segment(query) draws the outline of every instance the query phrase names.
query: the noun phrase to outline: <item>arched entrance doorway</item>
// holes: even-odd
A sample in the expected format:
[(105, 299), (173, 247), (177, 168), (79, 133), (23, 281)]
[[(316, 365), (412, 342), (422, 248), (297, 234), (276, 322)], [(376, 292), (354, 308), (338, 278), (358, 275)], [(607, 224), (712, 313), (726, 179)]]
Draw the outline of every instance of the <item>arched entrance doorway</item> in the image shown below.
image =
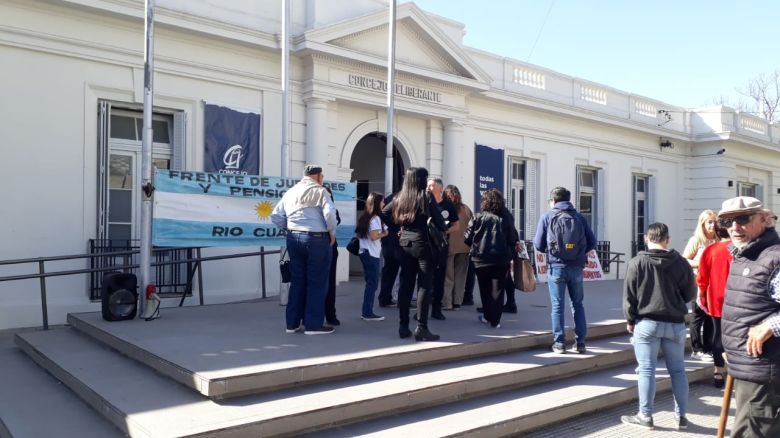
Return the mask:
[(375, 132), (366, 135), (360, 139), (352, 152), (350, 160), (350, 168), (353, 169), (352, 176), (352, 181), (357, 183), (358, 212), (363, 209), (363, 203), (370, 192), (374, 191), (386, 194), (398, 191), (405, 171), (408, 167), (409, 160), (403, 150), (402, 145), (399, 149), (398, 139), (394, 139), (393, 156), (393, 186), (390, 190), (385, 188), (385, 164), (384, 160), (386, 148), (386, 133)]
[[(356, 217), (360, 217), (365, 207), (365, 201), (369, 193), (375, 191), (383, 194), (394, 193), (400, 189), (404, 173), (409, 166), (410, 161), (402, 145), (394, 137), (393, 158), (393, 169), (392, 188), (385, 190), (385, 156), (387, 136), (382, 132), (372, 132), (361, 138), (353, 150), (350, 159), (350, 168), (353, 169), (351, 182), (357, 182), (357, 194)], [(362, 275), (362, 265), (356, 256), (350, 255), (349, 271), (351, 275)]]

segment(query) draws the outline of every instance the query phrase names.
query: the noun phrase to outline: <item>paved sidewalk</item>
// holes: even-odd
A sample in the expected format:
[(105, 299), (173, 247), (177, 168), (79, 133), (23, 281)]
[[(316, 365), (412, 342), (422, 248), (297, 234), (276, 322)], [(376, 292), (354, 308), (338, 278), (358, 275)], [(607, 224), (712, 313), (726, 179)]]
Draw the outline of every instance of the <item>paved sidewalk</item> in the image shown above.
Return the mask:
[[(707, 381), (703, 383), (691, 385), (688, 405), (690, 425), (688, 431), (677, 431), (674, 416), (673, 398), (671, 392), (656, 395), (654, 421), (655, 429), (650, 431), (620, 423), (620, 416), (634, 414), (637, 410), (637, 403), (632, 404), (562, 422), (559, 426), (541, 430), (525, 436), (532, 438), (577, 438), (584, 437), (597, 438), (656, 437), (711, 437), (716, 435), (723, 393), (722, 389), (715, 388)], [(728, 437), (735, 410), (735, 405), (733, 397), (726, 432)]]

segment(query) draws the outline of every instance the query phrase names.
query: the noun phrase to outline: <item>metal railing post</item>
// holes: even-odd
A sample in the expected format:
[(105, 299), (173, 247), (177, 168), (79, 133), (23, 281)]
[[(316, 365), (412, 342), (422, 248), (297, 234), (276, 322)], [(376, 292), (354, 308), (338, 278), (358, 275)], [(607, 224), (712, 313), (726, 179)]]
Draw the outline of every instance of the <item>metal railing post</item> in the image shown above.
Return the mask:
[(203, 283), (202, 269), (201, 252), (201, 248), (197, 248), (196, 250), (198, 262), (197, 263), (198, 280), (199, 300), (199, 305), (204, 306)]
[(48, 321), (47, 300), (45, 278), (43, 275), (44, 273), (45, 275), (44, 260), (39, 260), (38, 265), (39, 263), (40, 285), (41, 302), (42, 308), (42, 312), (43, 326), (44, 330), (49, 330)]
[(260, 246), (261, 252), (260, 256), (261, 266), (261, 283), (262, 297), (264, 300), (267, 296), (266, 295), (266, 285), (265, 262), (265, 255), (264, 246)]

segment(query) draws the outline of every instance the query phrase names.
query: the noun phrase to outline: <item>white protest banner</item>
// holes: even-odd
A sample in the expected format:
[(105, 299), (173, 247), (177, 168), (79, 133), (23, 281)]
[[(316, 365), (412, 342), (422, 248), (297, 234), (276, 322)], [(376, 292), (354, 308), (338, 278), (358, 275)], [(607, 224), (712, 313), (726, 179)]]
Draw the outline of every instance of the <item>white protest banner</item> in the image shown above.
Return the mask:
[[(605, 278), (603, 270), (595, 250), (593, 250), (587, 253), (587, 257), (586, 264), (583, 269), (583, 281), (591, 281), (604, 280)], [(537, 282), (547, 282), (547, 276), (549, 268), (547, 261), (547, 254), (534, 250), (534, 259), (536, 264), (537, 278)]]

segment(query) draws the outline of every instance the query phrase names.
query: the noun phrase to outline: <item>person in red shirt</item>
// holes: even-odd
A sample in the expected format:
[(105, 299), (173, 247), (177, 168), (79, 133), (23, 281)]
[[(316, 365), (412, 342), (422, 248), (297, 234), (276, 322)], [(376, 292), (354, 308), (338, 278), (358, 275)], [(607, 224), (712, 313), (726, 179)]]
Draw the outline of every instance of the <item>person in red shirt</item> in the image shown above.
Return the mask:
[(713, 385), (717, 388), (722, 388), (724, 384), (723, 374), (725, 362), (723, 356), (724, 351), (721, 340), (721, 318), (726, 285), (728, 279), (732, 258), (729, 248), (730, 241), (727, 229), (717, 225), (715, 231), (721, 241), (708, 246), (704, 249), (699, 261), (697, 277), (697, 283), (699, 291), (698, 304), (713, 320), (711, 345), (713, 360), (715, 366), (713, 378)]

